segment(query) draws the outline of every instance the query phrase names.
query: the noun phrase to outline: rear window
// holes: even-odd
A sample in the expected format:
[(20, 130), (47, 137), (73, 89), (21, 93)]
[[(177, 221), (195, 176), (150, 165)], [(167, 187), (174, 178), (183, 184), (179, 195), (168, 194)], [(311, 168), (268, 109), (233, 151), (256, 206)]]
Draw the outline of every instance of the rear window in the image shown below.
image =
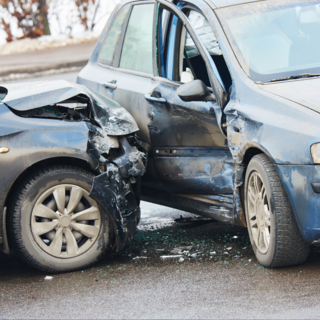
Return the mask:
[(121, 34), (122, 26), (125, 20), (128, 11), (130, 6), (126, 4), (126, 6), (122, 8), (114, 20), (112, 25), (104, 42), (100, 51), (98, 61), (103, 64), (108, 65), (112, 65), (115, 52), (117, 44)]
[(140, 4), (134, 6), (132, 11), (125, 35), (120, 62), (120, 68), (137, 71), (149, 74), (153, 74), (153, 57), (152, 52), (153, 30), (154, 4)]
[(5, 96), (7, 95), (8, 91), (6, 88), (2, 87), (0, 87), (0, 103), (3, 99), (4, 101)]

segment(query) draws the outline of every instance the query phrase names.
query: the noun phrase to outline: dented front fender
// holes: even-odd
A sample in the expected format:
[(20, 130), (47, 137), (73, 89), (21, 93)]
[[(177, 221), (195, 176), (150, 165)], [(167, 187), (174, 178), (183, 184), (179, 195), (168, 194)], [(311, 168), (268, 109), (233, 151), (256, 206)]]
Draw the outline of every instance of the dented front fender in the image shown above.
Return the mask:
[(126, 138), (122, 138), (119, 143), (123, 149), (124, 154), (118, 158), (106, 164), (106, 171), (95, 178), (93, 184), (90, 197), (97, 201), (108, 213), (113, 228), (116, 241), (113, 249), (118, 252), (123, 250), (129, 246), (136, 232), (136, 227), (140, 219), (140, 215), (139, 200), (136, 196), (133, 184), (137, 183), (135, 177), (141, 177), (145, 172), (146, 153), (139, 151), (136, 147), (129, 144)]

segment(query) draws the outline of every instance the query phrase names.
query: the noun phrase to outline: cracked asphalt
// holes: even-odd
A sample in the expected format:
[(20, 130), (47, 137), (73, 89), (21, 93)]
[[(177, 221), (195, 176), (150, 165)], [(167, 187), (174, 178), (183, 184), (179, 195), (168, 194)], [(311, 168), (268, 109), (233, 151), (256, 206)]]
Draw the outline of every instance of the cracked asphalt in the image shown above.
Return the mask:
[[(219, 318), (310, 319), (320, 318), (320, 248), (313, 247), (307, 261), (303, 265), (278, 269), (267, 269), (260, 266), (253, 254), (246, 229), (206, 220), (175, 222), (174, 219), (196, 217), (190, 214), (169, 208), (142, 202), (142, 220), (131, 249), (121, 255), (106, 256), (96, 265), (89, 269), (56, 275), (42, 273), (29, 267), (13, 255), (9, 257), (0, 252), (0, 319), (28, 319), (43, 318), (52, 319), (125, 318), (162, 319)], [(48, 78), (63, 78), (74, 81), (76, 74), (54, 75)], [(52, 280), (44, 280), (48, 276), (52, 276)]]

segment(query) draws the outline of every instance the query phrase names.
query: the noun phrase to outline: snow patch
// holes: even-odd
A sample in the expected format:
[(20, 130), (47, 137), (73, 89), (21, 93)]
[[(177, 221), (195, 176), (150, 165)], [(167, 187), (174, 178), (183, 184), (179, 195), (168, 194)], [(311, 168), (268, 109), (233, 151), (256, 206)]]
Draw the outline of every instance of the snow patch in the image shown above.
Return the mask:
[(95, 41), (98, 39), (98, 35), (94, 33), (86, 33), (73, 37), (69, 37), (65, 35), (60, 35), (55, 37), (51, 36), (43, 36), (36, 39), (26, 39), (14, 41), (0, 45), (0, 55), (7, 55), (16, 53), (20, 53), (32, 51), (36, 51), (45, 49), (49, 49), (71, 45), (73, 45)]

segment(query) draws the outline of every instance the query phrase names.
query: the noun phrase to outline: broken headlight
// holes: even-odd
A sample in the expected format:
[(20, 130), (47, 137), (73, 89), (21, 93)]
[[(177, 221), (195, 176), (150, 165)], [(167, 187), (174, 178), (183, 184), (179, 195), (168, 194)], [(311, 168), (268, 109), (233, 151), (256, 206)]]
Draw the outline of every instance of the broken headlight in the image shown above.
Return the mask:
[(312, 159), (314, 164), (320, 164), (320, 143), (316, 143), (311, 146), (311, 153)]

